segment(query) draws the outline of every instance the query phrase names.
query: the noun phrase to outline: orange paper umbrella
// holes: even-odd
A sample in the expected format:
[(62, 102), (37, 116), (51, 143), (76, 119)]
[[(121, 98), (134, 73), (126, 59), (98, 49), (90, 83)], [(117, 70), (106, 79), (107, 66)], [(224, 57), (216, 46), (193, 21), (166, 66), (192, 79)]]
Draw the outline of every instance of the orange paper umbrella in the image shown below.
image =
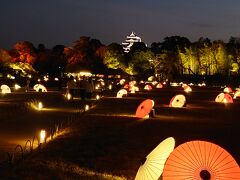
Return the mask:
[(180, 108), (184, 106), (186, 102), (186, 99), (184, 95), (180, 94), (175, 96), (171, 99), (169, 106), (170, 107), (176, 107)]
[(232, 156), (225, 150), (221, 147), (215, 144), (209, 142), (203, 141), (190, 141), (179, 146), (171, 153), (165, 164), (163, 172), (163, 179), (166, 180), (216, 180), (240, 180), (240, 169), (238, 165)]
[(144, 164), (141, 165), (136, 175), (135, 180), (158, 180), (158, 179), (161, 175), (167, 158), (168, 158), (170, 154), (173, 150), (175, 146), (175, 142), (174, 138), (170, 137), (163, 141), (147, 156), (145, 161)]
[(138, 107), (136, 111), (136, 117), (140, 118), (144, 118), (149, 116), (148, 115), (151, 111), (154, 105), (154, 101), (150, 99), (146, 99), (148, 100), (144, 100)]

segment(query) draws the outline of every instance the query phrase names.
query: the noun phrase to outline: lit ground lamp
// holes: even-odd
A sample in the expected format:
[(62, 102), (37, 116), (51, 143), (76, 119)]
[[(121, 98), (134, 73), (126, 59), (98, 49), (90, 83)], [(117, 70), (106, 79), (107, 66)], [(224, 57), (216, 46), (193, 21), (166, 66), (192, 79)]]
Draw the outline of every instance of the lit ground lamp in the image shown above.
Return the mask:
[(38, 102), (38, 110), (42, 110), (43, 106), (42, 102)]
[(148, 100), (144, 100), (138, 107), (136, 111), (136, 117), (139, 118), (149, 118), (149, 114), (153, 109), (154, 105), (154, 101), (150, 99), (146, 99)]
[(164, 165), (171, 152), (172, 152), (175, 146), (175, 142), (174, 138), (170, 137), (160, 143), (153, 151), (148, 154), (146, 158), (144, 163), (140, 166), (136, 175), (135, 180), (158, 180), (162, 173), (164, 168)]
[(73, 97), (72, 97), (71, 93), (68, 92), (66, 95), (66, 99), (68, 100), (72, 100)]
[(11, 90), (9, 86), (5, 85), (1, 85), (1, 91), (3, 94), (10, 93), (11, 93)]
[(46, 142), (46, 130), (42, 129), (41, 131), (40, 129), (39, 138), (39, 142), (40, 144)]
[(185, 179), (200, 180), (229, 180), (233, 179), (235, 180), (240, 179), (240, 169), (237, 163), (231, 155), (225, 150), (221, 147), (215, 144), (209, 142), (203, 141), (191, 141), (183, 144), (174, 149), (168, 158), (165, 164), (162, 176), (164, 180), (181, 180)]
[(99, 100), (100, 99), (100, 95), (97, 94), (96, 96), (96, 100)]
[(233, 99), (232, 98), (229, 94), (221, 93), (215, 98), (215, 102), (224, 103), (233, 103)]
[(121, 98), (125, 95), (127, 95), (127, 90), (126, 89), (122, 89), (117, 92), (117, 96), (115, 97), (120, 98)]
[(87, 111), (91, 108), (90, 107), (87, 103), (84, 108), (85, 111)]
[(171, 100), (169, 104), (169, 107), (180, 108), (185, 106), (186, 104), (186, 99), (184, 95), (180, 94), (179, 95), (175, 95)]

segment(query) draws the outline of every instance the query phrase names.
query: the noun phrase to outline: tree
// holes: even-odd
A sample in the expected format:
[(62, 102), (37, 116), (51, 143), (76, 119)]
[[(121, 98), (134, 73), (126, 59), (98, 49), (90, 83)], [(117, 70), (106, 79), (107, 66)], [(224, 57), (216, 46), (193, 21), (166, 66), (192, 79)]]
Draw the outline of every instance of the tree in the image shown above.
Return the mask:
[(128, 63), (127, 73), (128, 73), (132, 75), (137, 75), (144, 76), (148, 77), (151, 73), (152, 76), (153, 72), (153, 68), (151, 64), (151, 62), (154, 58), (154, 54), (149, 50), (145, 51), (135, 51), (132, 55), (130, 61)]
[(105, 50), (103, 62), (108, 68), (115, 69), (119, 69), (119, 68), (123, 69), (125, 65), (124, 64), (124, 53), (123, 49), (121, 45), (116, 43), (111, 43), (113, 44), (108, 45)]
[(21, 62), (28, 63), (32, 65), (32, 63), (33, 65), (36, 59), (36, 54), (35, 49), (32, 43), (31, 43), (27, 41), (22, 41), (24, 42), (18, 42), (14, 45), (14, 49), (15, 49), (19, 56), (14, 58), (14, 60)]

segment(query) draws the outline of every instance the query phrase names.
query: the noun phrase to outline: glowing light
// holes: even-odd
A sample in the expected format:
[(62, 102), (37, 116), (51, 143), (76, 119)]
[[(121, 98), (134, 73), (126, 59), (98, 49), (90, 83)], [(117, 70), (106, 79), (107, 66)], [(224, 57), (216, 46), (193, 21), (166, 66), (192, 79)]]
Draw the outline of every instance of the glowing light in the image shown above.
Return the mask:
[(96, 90), (100, 89), (100, 84), (97, 84), (95, 87)]
[(84, 109), (86, 110), (84, 111), (88, 111), (90, 109), (89, 105), (86, 104)]
[(48, 81), (49, 80), (48, 76), (44, 76), (44, 81)]
[(90, 72), (84, 71), (79, 72), (79, 75), (82, 76), (92, 76), (92, 73)]
[(55, 77), (57, 78), (54, 78), (55, 81), (59, 81), (59, 78)]
[(16, 90), (17, 90), (21, 88), (22, 87), (17, 84), (14, 85), (15, 89)]
[(71, 100), (72, 99), (72, 95), (69, 93), (67, 93), (67, 96), (66, 96), (68, 100)]
[(100, 96), (98, 95), (96, 95), (96, 100), (99, 100), (100, 98)]
[(40, 82), (42, 80), (40, 78), (36, 81)]
[(43, 128), (40, 132), (40, 140), (39, 138), (40, 142), (40, 143), (44, 143), (46, 139), (46, 130), (43, 130)]
[(121, 84), (119, 85), (123, 85), (125, 83), (125, 79), (121, 79), (119, 83)]
[(39, 102), (38, 105), (38, 110), (42, 110), (43, 106), (42, 102)]
[(112, 90), (112, 85), (110, 84), (108, 88), (110, 89), (108, 90)]

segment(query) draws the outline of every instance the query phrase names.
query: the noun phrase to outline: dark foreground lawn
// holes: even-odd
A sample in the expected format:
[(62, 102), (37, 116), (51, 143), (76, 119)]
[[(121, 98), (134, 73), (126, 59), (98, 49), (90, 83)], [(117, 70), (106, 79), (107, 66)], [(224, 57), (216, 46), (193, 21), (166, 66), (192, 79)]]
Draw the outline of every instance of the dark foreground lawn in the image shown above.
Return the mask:
[[(142, 93), (121, 99), (111, 98), (105, 98), (100, 101), (95, 108), (84, 114), (80, 115), (72, 125), (67, 129), (65, 133), (47, 144), (41, 149), (36, 151), (24, 160), (9, 168), (0, 174), (3, 178), (21, 179), (134, 179), (137, 171), (142, 161), (147, 154), (164, 139), (170, 136), (174, 137), (176, 141), (176, 146), (190, 140), (204, 140), (212, 142), (223, 147), (240, 163), (239, 144), (239, 125), (240, 105), (237, 101), (231, 105), (218, 104), (214, 102), (215, 96), (219, 93), (213, 90), (210, 94), (205, 91), (198, 91), (186, 96), (189, 102), (185, 108), (179, 109), (168, 108), (167, 104), (173, 94), (178, 94), (179, 91), (172, 90), (170, 94), (166, 91), (148, 93), (150, 94)], [(139, 120), (134, 117), (136, 107), (144, 98), (151, 98), (155, 100), (156, 117), (144, 120)]]

